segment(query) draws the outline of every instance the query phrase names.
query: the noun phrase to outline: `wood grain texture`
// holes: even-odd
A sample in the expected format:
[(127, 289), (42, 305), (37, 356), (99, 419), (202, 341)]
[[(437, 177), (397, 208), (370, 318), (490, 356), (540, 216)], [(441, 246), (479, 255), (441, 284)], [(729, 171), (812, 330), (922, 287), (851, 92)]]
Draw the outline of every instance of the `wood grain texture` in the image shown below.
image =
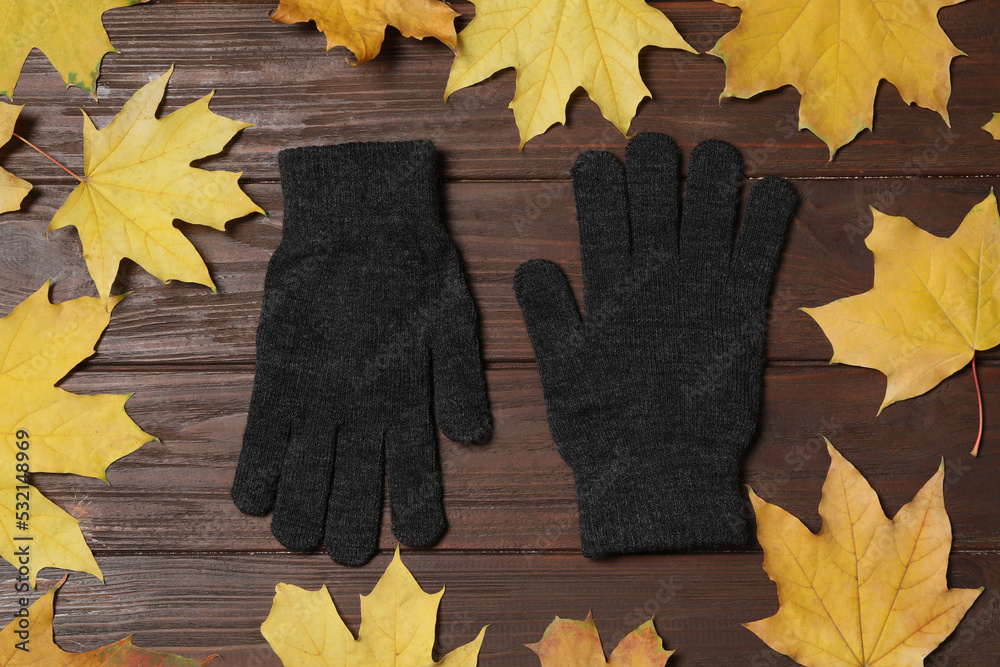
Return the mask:
[[(574, 158), (583, 150), (605, 148), (621, 154), (627, 139), (600, 115), (598, 107), (578, 91), (570, 102), (566, 128), (554, 128), (518, 153), (518, 134), (508, 104), (514, 93), (514, 72), (508, 68), (478, 86), (459, 91), (445, 104), (443, 94), (452, 54), (443, 44), (402, 38), (391, 29), (381, 56), (362, 66), (350, 66), (343, 48), (324, 54), (325, 40), (310, 24), (282, 25), (269, 22), (267, 4), (234, 2), (182, 5), (161, 1), (106, 13), (104, 22), (119, 53), (106, 57), (96, 102), (80, 89), (66, 91), (57, 73), (37, 50), (28, 59), (13, 100), (27, 105), (19, 126), (75, 170), (82, 165), (79, 107), (102, 127), (137, 88), (176, 64), (164, 107), (166, 112), (216, 90), (213, 107), (218, 113), (254, 123), (214, 165), (244, 171), (249, 180), (277, 180), (275, 152), (284, 147), (352, 140), (430, 138), (448, 157), (446, 173), (450, 179), (563, 178)], [(990, 135), (980, 129), (996, 109), (995, 74), (1000, 64), (1000, 2), (979, 0), (941, 10), (941, 22), (955, 44), (969, 56), (954, 61), (949, 127), (935, 112), (905, 105), (891, 84), (882, 84), (876, 98), (875, 133), (866, 132), (829, 162), (827, 148), (812, 133), (797, 130), (798, 95), (790, 86), (749, 100), (718, 100), (726, 79), (722, 60), (704, 53), (739, 20), (737, 11), (714, 2), (684, 1), (658, 3), (700, 55), (654, 48), (643, 50), (639, 64), (652, 98), (641, 105), (630, 131), (661, 131), (672, 135), (686, 152), (706, 138), (725, 138), (745, 152), (750, 175), (777, 173), (786, 176), (1000, 174), (1000, 153)], [(70, 178), (21, 146), (11, 148), (22, 177)], [(461, 4), (462, 24), (471, 17), (471, 4)]]
[[(982, 457), (974, 460), (968, 453), (975, 438), (976, 416), (971, 372), (965, 370), (925, 396), (900, 403), (875, 416), (884, 386), (874, 371), (794, 365), (771, 367), (765, 377), (761, 429), (755, 446), (745, 462), (743, 480), (765, 499), (782, 505), (816, 530), (820, 490), (829, 461), (821, 436), (829, 437), (874, 485), (890, 515), (911, 498), (944, 459), (948, 468), (947, 507), (953, 523), (956, 550), (994, 549), (1000, 540), (1000, 413), (989, 411)], [(229, 495), (249, 403), (252, 374), (223, 369), (193, 373), (168, 369), (79, 372), (62, 386), (81, 393), (135, 393), (126, 408), (141, 427), (159, 438), (109, 468), (109, 483), (67, 475), (39, 475), (38, 486), (50, 498), (83, 521), (84, 534), (98, 553), (166, 548), (172, 551), (282, 551), (270, 532), (270, 518), (245, 517), (234, 508)], [(440, 548), (469, 550), (579, 549), (576, 500), (572, 474), (559, 455), (548, 431), (540, 382), (533, 366), (490, 369), (488, 381), (495, 426), (493, 438), (484, 445), (460, 445), (439, 435), (449, 528)], [(1000, 406), (1000, 366), (989, 364), (979, 369), (987, 406)], [(394, 545), (387, 515), (383, 522), (382, 547)]]
[[(209, 264), (220, 293), (189, 284), (162, 284), (127, 261), (114, 291), (127, 292), (94, 356), (61, 384), (69, 391), (132, 393), (128, 413), (158, 440), (110, 466), (109, 484), (73, 476), (36, 475), (34, 481), (52, 499), (78, 518), (108, 581), (74, 573), (57, 598), (56, 637), (63, 649), (82, 652), (134, 632), (136, 644), (196, 657), (222, 652), (218, 666), (279, 666), (259, 632), (279, 580), (314, 589), (326, 583), (352, 630), (360, 623), (357, 595), (371, 591), (396, 545), (385, 520), (379, 557), (362, 569), (339, 567), (324, 554), (285, 552), (270, 534), (269, 519), (242, 516), (227, 495), (242, 439), (252, 380), (255, 332), (267, 262), (280, 239), (283, 213), (276, 154), (282, 148), (353, 140), (431, 138), (440, 149), (447, 225), (460, 249), (479, 312), (496, 433), (484, 446), (462, 446), (439, 437), (450, 530), (435, 550), (404, 551), (404, 560), (429, 592), (447, 584), (438, 627), (437, 656), (470, 639), (489, 622), (481, 665), (538, 665), (523, 644), (536, 641), (555, 615), (581, 619), (592, 609), (607, 650), (650, 615), (674, 654), (670, 667), (792, 666), (739, 625), (775, 612), (778, 603), (755, 540), (732, 552), (631, 557), (592, 562), (580, 556), (574, 481), (548, 435), (540, 381), (511, 285), (513, 270), (524, 260), (542, 256), (561, 265), (579, 301), (582, 281), (569, 167), (582, 150), (603, 148), (622, 156), (626, 140), (579, 90), (570, 103), (568, 121), (517, 151), (517, 130), (507, 105), (515, 89), (512, 69), (442, 101), (451, 58), (446, 46), (402, 38), (390, 29), (382, 56), (360, 67), (350, 66), (343, 48), (324, 55), (324, 39), (312, 25), (278, 26), (266, 18), (277, 0), (156, 0), (104, 15), (118, 52), (105, 58), (96, 101), (77, 89), (65, 90), (57, 73), (38, 51), (30, 54), (13, 101), (26, 106), (16, 129), (79, 171), (82, 167), (81, 107), (102, 127), (135, 90), (175, 63), (164, 114), (215, 90), (214, 111), (257, 124), (200, 167), (241, 171), (247, 192), (269, 213), (232, 222), (226, 234), (178, 222)], [(1000, 108), (1000, 0), (977, 0), (941, 10), (941, 24), (966, 56), (952, 64), (951, 129), (934, 112), (904, 105), (888, 83), (877, 94), (875, 126), (829, 161), (822, 141), (797, 129), (798, 94), (788, 87), (748, 100), (717, 100), (724, 83), (724, 64), (714, 57), (646, 48), (639, 62), (654, 99), (642, 103), (631, 129), (667, 132), (686, 154), (703, 138), (725, 138), (741, 148), (750, 178), (776, 173), (793, 179), (802, 199), (784, 252), (773, 295), (760, 431), (741, 480), (818, 530), (817, 504), (828, 461), (820, 436), (828, 436), (872, 483), (890, 515), (911, 497), (945, 459), (947, 505), (955, 536), (950, 585), (988, 588), (957, 631), (927, 662), (928, 667), (995, 667), (1000, 637), (1000, 351), (979, 354), (987, 424), (980, 459), (968, 456), (976, 431), (975, 391), (967, 368), (923, 396), (894, 405), (876, 417), (886, 380), (876, 371), (825, 364), (832, 350), (818, 327), (798, 309), (867, 290), (872, 282), (871, 256), (864, 244), (874, 206), (944, 236), (1000, 181), (1000, 144), (979, 128)], [(0, 165), (37, 185), (20, 212), (0, 216), (0, 313), (5, 313), (49, 279), (55, 301), (96, 293), (86, 272), (75, 232), (63, 229), (46, 237), (45, 226), (73, 187), (72, 178), (15, 140), (0, 149)], [(707, 0), (656, 2), (702, 53), (738, 21), (738, 11)], [(14, 568), (0, 563), (0, 619), (15, 613)], [(62, 574), (46, 569), (34, 599)], [(455, 4), (465, 26), (475, 9), (465, 2)], [(726, 371), (716, 364), (706, 369), (707, 383)]]
[[(908, 216), (925, 230), (944, 237), (953, 233), (969, 210), (1000, 183), (1000, 178), (795, 180), (801, 202), (792, 225), (772, 295), (768, 353), (769, 359), (828, 361), (833, 351), (818, 325), (798, 308), (819, 305), (872, 288), (873, 258), (863, 242), (872, 225), (871, 205), (888, 214)], [(219, 289), (218, 295), (199, 285), (177, 283), (165, 285), (127, 260), (114, 291), (131, 293), (118, 308), (99, 346), (95, 364), (154, 363), (180, 364), (253, 363), (255, 334), (267, 261), (279, 242), (283, 217), (280, 184), (248, 185), (247, 191), (269, 214), (230, 223), (228, 234), (188, 224), (181, 227), (205, 258)], [(519, 263), (540, 256), (561, 265), (582, 305), (582, 276), (571, 184), (567, 181), (535, 182), (448, 182), (444, 189), (447, 224), (461, 251), (480, 316), (485, 359), (495, 362), (533, 362), (533, 355), (512, 289), (512, 276)], [(47, 222), (69, 193), (71, 186), (42, 186), (27, 212), (0, 217), (0, 312), (5, 313), (51, 278), (54, 301), (96, 292), (85, 269), (76, 232), (68, 228), (45, 235)], [(991, 351), (981, 357), (1000, 360), (1000, 351)]]

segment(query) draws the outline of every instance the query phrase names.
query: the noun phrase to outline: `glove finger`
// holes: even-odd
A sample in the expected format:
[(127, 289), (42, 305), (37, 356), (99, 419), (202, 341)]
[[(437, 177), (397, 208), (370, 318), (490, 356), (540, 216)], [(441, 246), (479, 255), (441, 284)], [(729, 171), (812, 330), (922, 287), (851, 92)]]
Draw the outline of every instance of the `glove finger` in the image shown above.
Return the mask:
[(437, 458), (437, 448), (434, 431), (430, 419), (430, 411), (428, 406), (423, 411), (422, 420), (416, 419), (389, 429), (386, 436), (386, 465), (393, 534), (404, 544), (414, 547), (430, 547), (439, 541), (446, 527), (442, 498), (441, 476)]
[(269, 262), (256, 338), (257, 363), (243, 444), (231, 492), (236, 507), (246, 514), (261, 516), (271, 512), (274, 504), (295, 408), (294, 399), (300, 392), (296, 385), (298, 378), (293, 366), (298, 350), (300, 300), (296, 298), (302, 277), (289, 283), (288, 278), (297, 274), (288, 270), (290, 262), (286, 246), (279, 245)]
[(668, 251), (675, 252), (677, 247), (679, 218), (678, 206), (679, 194), (679, 152), (674, 142), (666, 135), (658, 133), (640, 133), (628, 143), (626, 150), (626, 163), (633, 257), (645, 252)]
[(273, 509), (282, 465), (290, 432), (292, 408), (289, 397), (294, 396), (292, 375), (280, 363), (258, 363), (241, 451), (231, 491), (234, 504), (243, 513), (256, 516), (266, 515)]
[(383, 436), (381, 431), (364, 431), (350, 424), (344, 424), (338, 431), (333, 481), (327, 508), (324, 545), (331, 558), (342, 565), (355, 566), (365, 565), (377, 552), (383, 507)]
[(564, 353), (567, 348), (576, 346), (582, 337), (581, 324), (572, 293), (566, 280), (557, 266), (546, 260), (531, 260), (520, 265), (514, 275), (514, 289), (536, 357), (541, 366), (549, 359)]
[(739, 195), (743, 180), (742, 169), (742, 160), (738, 151), (730, 144), (717, 140), (708, 140), (700, 144), (692, 151), (680, 235), (680, 252), (689, 268), (700, 272), (715, 273), (724, 273), (728, 268), (731, 255), (739, 201)]
[(303, 551), (313, 548), (322, 541), (326, 511), (335, 457), (336, 424), (332, 417), (334, 404), (332, 393), (318, 387), (305, 392), (306, 399), (302, 402), (291, 431), (283, 465), (272, 520), (272, 532), (281, 544), (292, 550)]
[(455, 258), (456, 265), (446, 268), (440, 304), (440, 315), (437, 319), (430, 341), (434, 392), (439, 426), (449, 439), (459, 442), (479, 442), (489, 437), (491, 430), (490, 413), (476, 327), (475, 307)]
[(613, 298), (616, 286), (620, 281), (622, 272), (628, 269), (630, 263), (628, 219), (625, 185), (625, 171), (614, 155), (606, 152), (585, 152), (578, 158), (572, 170), (572, 175), (579, 230), (584, 282), (584, 296), (585, 318), (596, 313)]
[(765, 303), (790, 221), (798, 201), (798, 196), (793, 186), (787, 180), (774, 176), (768, 176), (751, 189), (742, 227), (735, 245), (732, 268), (732, 274), (735, 281), (745, 287), (751, 298), (751, 303)]

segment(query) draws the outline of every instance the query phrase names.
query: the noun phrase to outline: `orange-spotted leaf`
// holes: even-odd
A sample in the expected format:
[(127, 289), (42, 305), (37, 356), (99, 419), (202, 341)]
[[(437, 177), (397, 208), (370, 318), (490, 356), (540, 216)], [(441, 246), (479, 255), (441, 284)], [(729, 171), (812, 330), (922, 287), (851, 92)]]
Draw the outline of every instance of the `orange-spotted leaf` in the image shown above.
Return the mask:
[(541, 641), (526, 646), (537, 654), (542, 667), (663, 667), (673, 652), (665, 650), (651, 620), (644, 623), (622, 639), (612, 653), (609, 659), (605, 660), (603, 647), (591, 613), (584, 622), (557, 617), (546, 629)]

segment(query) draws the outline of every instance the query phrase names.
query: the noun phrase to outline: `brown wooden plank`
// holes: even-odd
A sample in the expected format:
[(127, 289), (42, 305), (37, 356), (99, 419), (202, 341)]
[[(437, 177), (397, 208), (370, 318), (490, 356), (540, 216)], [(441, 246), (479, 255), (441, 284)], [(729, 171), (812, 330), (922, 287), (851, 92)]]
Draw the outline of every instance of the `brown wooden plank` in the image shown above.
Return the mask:
[[(159, 2), (106, 13), (105, 24), (120, 53), (106, 58), (96, 103), (78, 88), (66, 91), (58, 75), (38, 51), (29, 56), (14, 101), (27, 104), (19, 129), (76, 170), (82, 165), (80, 106), (102, 127), (138, 87), (176, 63), (165, 110), (193, 101), (216, 88), (215, 111), (255, 123), (212, 165), (246, 171), (246, 179), (277, 179), (275, 151), (285, 147), (353, 140), (431, 138), (447, 156), (448, 178), (563, 178), (579, 151), (606, 147), (621, 153), (626, 140), (580, 92), (569, 105), (568, 128), (555, 128), (518, 153), (518, 135), (508, 104), (514, 93), (514, 72), (506, 69), (485, 83), (456, 93), (447, 105), (442, 97), (452, 58), (446, 47), (431, 40), (419, 42), (391, 32), (382, 56), (358, 68), (348, 65), (343, 48), (324, 55), (324, 40), (311, 25), (286, 26), (270, 23), (266, 3), (182, 4)], [(882, 85), (876, 100), (876, 134), (866, 132), (829, 163), (827, 148), (809, 132), (796, 132), (799, 95), (790, 87), (746, 101), (717, 99), (724, 86), (724, 65), (718, 57), (647, 48), (639, 61), (653, 99), (642, 104), (631, 131), (660, 130), (673, 135), (685, 151), (705, 138), (726, 138), (747, 152), (750, 173), (805, 176), (967, 174), (1000, 174), (1000, 147), (981, 127), (999, 109), (994, 90), (1000, 54), (996, 49), (1000, 11), (995, 2), (967, 2), (941, 11), (941, 21), (954, 41), (970, 57), (958, 59), (952, 67), (951, 131), (935, 112), (906, 106), (891, 85)], [(686, 38), (703, 54), (738, 21), (738, 12), (713, 2), (659, 2)], [(65, 180), (69, 177), (23, 146), (12, 146), (5, 164), (24, 177)], [(472, 6), (459, 6), (468, 19)]]
[[(1000, 367), (991, 363), (980, 368), (988, 419), (980, 459), (969, 457), (977, 423), (974, 390), (968, 369), (925, 396), (895, 405), (876, 418), (883, 387), (875, 372), (846, 368), (778, 366), (766, 373), (761, 433), (744, 466), (743, 480), (764, 498), (778, 503), (818, 529), (816, 510), (829, 461), (820, 436), (827, 436), (870, 479), (891, 514), (910, 499), (944, 459), (948, 467), (947, 503), (959, 550), (1000, 548), (1000, 487), (996, 483), (1000, 460)], [(110, 467), (110, 484), (73, 476), (37, 475), (37, 485), (53, 500), (79, 518), (93, 548), (96, 552), (169, 550), (188, 551), (282, 550), (270, 533), (270, 518), (243, 517), (233, 506), (228, 494), (240, 448), (252, 377), (248, 373), (139, 369), (117, 372), (78, 372), (63, 386), (82, 393), (134, 393), (127, 410), (142, 428), (161, 438)], [(546, 550), (580, 548), (572, 474), (555, 449), (548, 431), (540, 383), (533, 367), (493, 369), (487, 375), (496, 429), (488, 445), (459, 445), (439, 436), (450, 529), (440, 546), (452, 549)], [(395, 544), (386, 519), (383, 526), (382, 546)]]
[[(670, 667), (715, 667), (738, 664), (753, 667), (791, 667), (795, 663), (772, 650), (739, 624), (771, 615), (778, 608), (774, 586), (761, 569), (761, 555), (644, 556), (594, 562), (574, 554), (477, 554), (403, 552), (403, 559), (426, 592), (446, 587), (438, 618), (436, 657), (470, 640), (488, 623), (479, 664), (538, 666), (538, 660), (523, 644), (537, 641), (554, 616), (583, 619), (592, 610), (607, 653), (628, 632), (652, 616), (667, 648), (677, 650)], [(334, 566), (320, 556), (304, 557), (281, 554), (117, 555), (105, 559), (106, 585), (91, 577), (73, 575), (57, 598), (55, 622), (57, 640), (65, 650), (80, 651), (94, 648), (133, 633), (135, 644), (200, 657), (217, 651), (223, 657), (212, 666), (275, 667), (281, 665), (259, 633), (259, 625), (268, 616), (275, 583), (286, 582), (312, 590), (326, 584), (348, 626), (356, 633), (361, 621), (358, 594), (368, 594), (392, 556), (386, 551), (361, 570)], [(1000, 557), (996, 554), (962, 554), (952, 556), (949, 583), (953, 587), (987, 587), (953, 635), (932, 655), (927, 664), (993, 667), (1000, 648)], [(0, 618), (9, 619), (15, 611), (12, 594), (0, 595)], [(39, 593), (48, 589), (55, 576), (40, 580)]]
[[(873, 277), (871, 255), (863, 243), (871, 225), (870, 205), (891, 214), (906, 215), (926, 230), (944, 236), (953, 232), (970, 208), (1000, 184), (1000, 178), (878, 179), (795, 181), (803, 201), (791, 230), (773, 294), (768, 356), (773, 360), (829, 360), (832, 349), (819, 327), (798, 308), (819, 305), (870, 289)], [(256, 327), (267, 261), (280, 239), (282, 208), (279, 184), (251, 185), (247, 190), (269, 213), (269, 217), (254, 216), (231, 224), (228, 234), (189, 225), (181, 226), (205, 257), (221, 292), (217, 295), (198, 285), (164, 284), (127, 262), (115, 290), (132, 292), (117, 309), (93, 363), (253, 363)], [(480, 315), (484, 354), (490, 362), (533, 361), (533, 354), (511, 286), (513, 273), (518, 263), (538, 256), (558, 262), (563, 268), (581, 301), (582, 280), (571, 186), (565, 181), (517, 183), (450, 182), (445, 189), (448, 224), (461, 250)], [(69, 192), (68, 186), (42, 186), (28, 211), (0, 217), (0, 312), (5, 313), (51, 278), (55, 300), (96, 293), (81, 258), (79, 241), (74, 230), (59, 230), (45, 237), (45, 225)], [(999, 351), (982, 354), (983, 358), (999, 358)]]

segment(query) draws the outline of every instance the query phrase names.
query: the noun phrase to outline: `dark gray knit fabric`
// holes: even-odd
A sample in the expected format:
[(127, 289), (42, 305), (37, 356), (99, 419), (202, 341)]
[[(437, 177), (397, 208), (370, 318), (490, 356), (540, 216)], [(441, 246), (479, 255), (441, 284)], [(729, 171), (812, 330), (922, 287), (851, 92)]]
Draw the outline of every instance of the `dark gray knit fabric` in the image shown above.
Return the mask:
[(387, 476), (393, 533), (404, 544), (422, 548), (438, 542), (446, 527), (432, 413), (432, 384), (439, 426), (450, 439), (466, 443), (488, 438), (491, 425), (476, 331), (475, 312), (455, 247), (439, 219), (436, 151), (430, 142), (359, 143), (285, 150), (278, 155), (286, 213), (281, 241), (268, 266), (257, 338), (257, 366), (247, 425), (232, 491), (236, 507), (250, 515), (273, 513), (272, 532), (287, 548), (307, 551), (322, 541), (334, 561), (361, 566), (376, 553), (383, 505), (383, 469)]
[(772, 278), (797, 197), (788, 181), (770, 176), (752, 188), (741, 229), (735, 241), (739, 195), (743, 180), (741, 159), (735, 148), (721, 141), (706, 141), (693, 150), (682, 212), (679, 203), (679, 152), (668, 136), (642, 133), (628, 143), (625, 169), (610, 153), (592, 152), (581, 154), (572, 171), (583, 265), (584, 315), (582, 322), (567, 283), (556, 264), (538, 259), (520, 265), (513, 282), (539, 365), (551, 433), (560, 452), (575, 474), (583, 552), (586, 557), (739, 546), (747, 539), (738, 478), (740, 462), (756, 430), (765, 342), (767, 304)]

